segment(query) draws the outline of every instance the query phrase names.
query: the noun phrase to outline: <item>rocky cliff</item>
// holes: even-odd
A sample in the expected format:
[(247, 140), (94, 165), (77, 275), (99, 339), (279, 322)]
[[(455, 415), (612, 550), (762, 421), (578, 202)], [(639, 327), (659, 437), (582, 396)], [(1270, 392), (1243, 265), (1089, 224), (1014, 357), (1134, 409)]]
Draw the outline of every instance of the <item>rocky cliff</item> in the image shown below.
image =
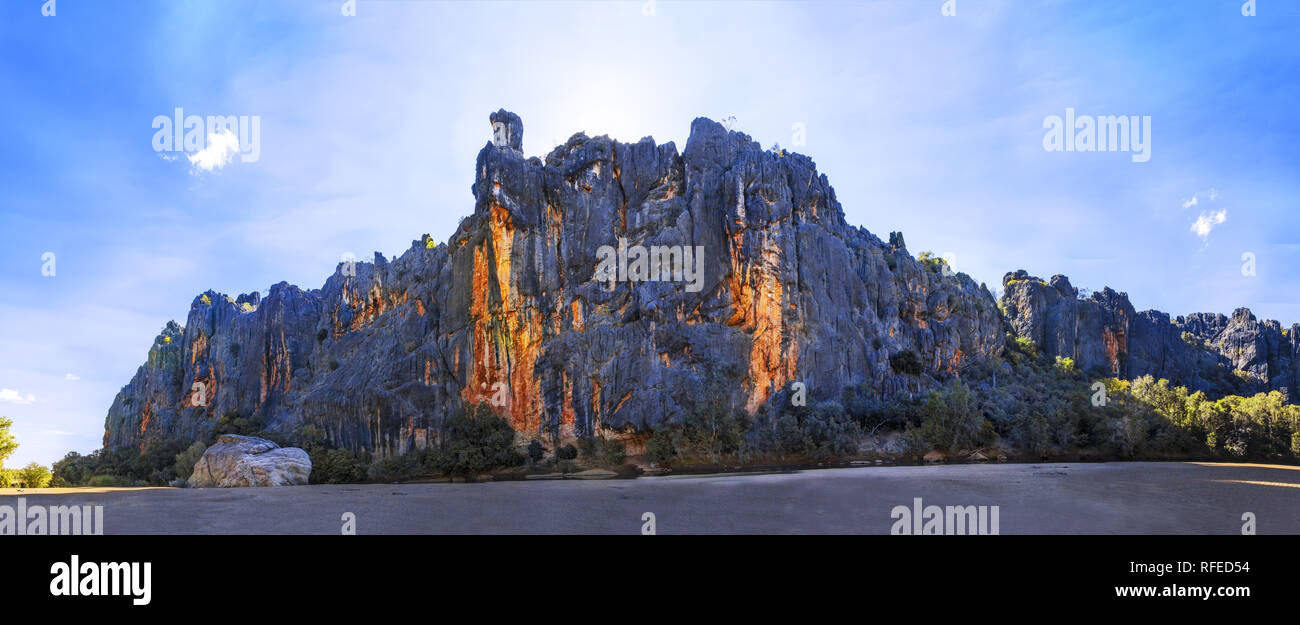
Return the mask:
[(557, 441), (594, 432), (644, 432), (713, 400), (752, 412), (798, 381), (806, 387), (809, 401), (837, 396), (845, 385), (865, 385), (883, 399), (932, 384), (931, 376), (894, 373), (888, 357), (911, 350), (929, 373), (956, 371), (965, 361), (998, 355), (1005, 341), (1004, 321), (989, 290), (963, 275), (912, 258), (898, 233), (887, 242), (846, 223), (833, 189), (807, 156), (763, 149), (748, 136), (703, 118), (694, 120), (684, 150), (645, 138), (633, 144), (577, 134), (542, 159), (522, 156), (523, 123), (510, 112), (491, 114), (495, 138), (478, 153), (473, 189), (474, 209), (444, 245), (422, 238), (397, 259), (340, 264), (319, 290), (275, 284), (264, 299), (257, 293), (232, 298), (210, 291), (194, 299), (185, 326), (167, 323), (133, 380), (119, 393), (106, 418), (105, 447), (140, 446), (151, 440), (199, 438), (223, 417), (252, 419), (288, 436), (310, 424), (339, 446), (390, 456), (434, 442), (443, 419), (462, 402), (492, 402), (523, 436)]
[(1046, 282), (1022, 270), (1004, 275), (1004, 292), (999, 304), (1014, 334), (1030, 338), (1046, 355), (1073, 358), (1081, 368), (1095, 370), (1127, 379), (1149, 375), (1215, 395), (1232, 394), (1248, 395), (1273, 390), (1281, 391), (1293, 403), (1300, 399), (1300, 323), (1285, 331), (1278, 321), (1258, 321), (1248, 309), (1238, 308), (1231, 317), (1203, 312), (1174, 318), (1160, 311), (1136, 312), (1125, 294), (1106, 288), (1083, 299), (1065, 276), (1057, 275)]

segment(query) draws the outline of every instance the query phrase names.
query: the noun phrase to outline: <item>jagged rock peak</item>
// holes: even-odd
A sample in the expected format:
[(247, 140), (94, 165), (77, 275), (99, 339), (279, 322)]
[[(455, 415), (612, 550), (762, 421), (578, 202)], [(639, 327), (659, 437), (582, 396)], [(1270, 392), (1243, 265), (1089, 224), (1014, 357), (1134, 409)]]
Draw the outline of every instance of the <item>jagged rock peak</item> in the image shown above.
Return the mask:
[(489, 115), (493, 131), (493, 144), (499, 147), (508, 147), (522, 153), (523, 125), (520, 117), (514, 113), (501, 109)]

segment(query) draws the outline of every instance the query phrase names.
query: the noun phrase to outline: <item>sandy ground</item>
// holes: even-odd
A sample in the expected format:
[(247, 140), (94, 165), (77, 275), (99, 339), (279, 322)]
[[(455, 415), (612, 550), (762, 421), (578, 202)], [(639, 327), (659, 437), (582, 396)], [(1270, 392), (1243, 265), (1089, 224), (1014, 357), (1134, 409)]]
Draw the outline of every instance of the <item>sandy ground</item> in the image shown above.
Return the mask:
[(890, 533), (892, 509), (921, 497), (925, 505), (999, 505), (1001, 534), (1083, 533), (1192, 534), (1240, 534), (1244, 512), (1255, 513), (1258, 534), (1300, 534), (1300, 466), (1199, 463), (1047, 463), (844, 468), (783, 473), (648, 477), (633, 480), (341, 485), (254, 489), (91, 488), (27, 490), (0, 489), (0, 505), (16, 506), (16, 497), (26, 497), (28, 505), (103, 505), (105, 534), (240, 533), (340, 534), (344, 512), (355, 513), (357, 533), (563, 533), (640, 534), (645, 511), (654, 513), (657, 533)]

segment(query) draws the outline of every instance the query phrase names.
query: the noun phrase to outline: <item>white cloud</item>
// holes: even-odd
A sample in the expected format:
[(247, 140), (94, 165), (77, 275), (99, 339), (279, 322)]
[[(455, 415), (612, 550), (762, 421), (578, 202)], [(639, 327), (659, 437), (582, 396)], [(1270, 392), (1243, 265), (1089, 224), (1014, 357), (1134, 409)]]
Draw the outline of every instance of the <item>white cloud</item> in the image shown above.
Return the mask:
[(66, 373), (65, 375), (65, 379), (73, 381), (80, 380), (79, 376), (72, 373)]
[(1226, 221), (1226, 209), (1212, 212), (1202, 212), (1195, 222), (1193, 222), (1190, 229), (1199, 237), (1203, 240), (1207, 240), (1209, 235), (1214, 228)]
[(1197, 206), (1199, 202), (1198, 196), (1194, 195), (1193, 197), (1189, 199), (1182, 202), (1182, 208), (1186, 209)]
[(222, 168), (232, 160), (233, 156), (239, 152), (239, 142), (237, 136), (228, 128), (223, 128), (220, 134), (212, 133), (208, 135), (207, 147), (186, 157), (196, 169), (206, 171)]
[(4, 388), (0, 390), (0, 401), (5, 401), (20, 405), (28, 405), (34, 403), (36, 400), (34, 395), (29, 393), (24, 398), (19, 392), (12, 389)]

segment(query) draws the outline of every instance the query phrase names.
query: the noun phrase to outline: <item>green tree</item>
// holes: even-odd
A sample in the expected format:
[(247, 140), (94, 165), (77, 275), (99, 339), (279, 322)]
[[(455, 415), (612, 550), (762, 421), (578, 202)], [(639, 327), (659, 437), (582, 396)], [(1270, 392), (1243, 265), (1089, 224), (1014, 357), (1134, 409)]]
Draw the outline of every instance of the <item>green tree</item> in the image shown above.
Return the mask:
[(471, 477), (497, 468), (517, 466), (523, 462), (523, 456), (514, 449), (515, 432), (508, 422), (493, 412), (488, 404), (480, 403), (474, 406), (462, 406), (445, 422), (445, 433), (438, 448), (431, 454), (430, 463), (435, 470), (445, 475)]
[(77, 486), (84, 485), (93, 475), (92, 459), (74, 451), (69, 453), (62, 459), (55, 462), (52, 468), (55, 477), (70, 486)]
[(677, 455), (672, 434), (665, 429), (659, 429), (654, 432), (647, 444), (645, 456), (647, 461), (660, 466), (668, 466), (676, 459)]
[(32, 462), (19, 470), (20, 479), (27, 488), (44, 488), (48, 486), (52, 478), (50, 470), (43, 465), (36, 462)]
[(309, 480), (314, 484), (328, 483), (332, 484), (347, 483), (356, 483), (364, 481), (367, 476), (367, 467), (364, 459), (359, 457), (349, 450), (340, 448), (328, 449), (321, 446), (312, 446), (307, 450), (312, 463), (312, 469)]
[(895, 373), (915, 375), (920, 375), (924, 373), (925, 367), (919, 356), (913, 350), (907, 349), (896, 353), (890, 356), (889, 360), (891, 368)]
[(10, 432), (12, 425), (12, 421), (4, 417), (0, 417), (0, 465), (3, 465), (4, 462), (18, 447), (16, 440)]
[(202, 441), (196, 441), (183, 451), (175, 456), (174, 470), (178, 479), (183, 480), (188, 480), (192, 473), (195, 465), (205, 452), (207, 447)]
[[(965, 450), (972, 450), (992, 444), (996, 438), (993, 426), (978, 411), (968, 387), (959, 380), (954, 380), (940, 391), (930, 393), (924, 405), (925, 418), (920, 429), (927, 441), (936, 448), (950, 453)], [(1042, 434), (1046, 436), (1046, 420), (1040, 417), (1034, 424), (1042, 428)]]
[(530, 441), (527, 451), (528, 456), (534, 464), (539, 462), (544, 458), (545, 452), (544, 448), (540, 442), (535, 438)]

